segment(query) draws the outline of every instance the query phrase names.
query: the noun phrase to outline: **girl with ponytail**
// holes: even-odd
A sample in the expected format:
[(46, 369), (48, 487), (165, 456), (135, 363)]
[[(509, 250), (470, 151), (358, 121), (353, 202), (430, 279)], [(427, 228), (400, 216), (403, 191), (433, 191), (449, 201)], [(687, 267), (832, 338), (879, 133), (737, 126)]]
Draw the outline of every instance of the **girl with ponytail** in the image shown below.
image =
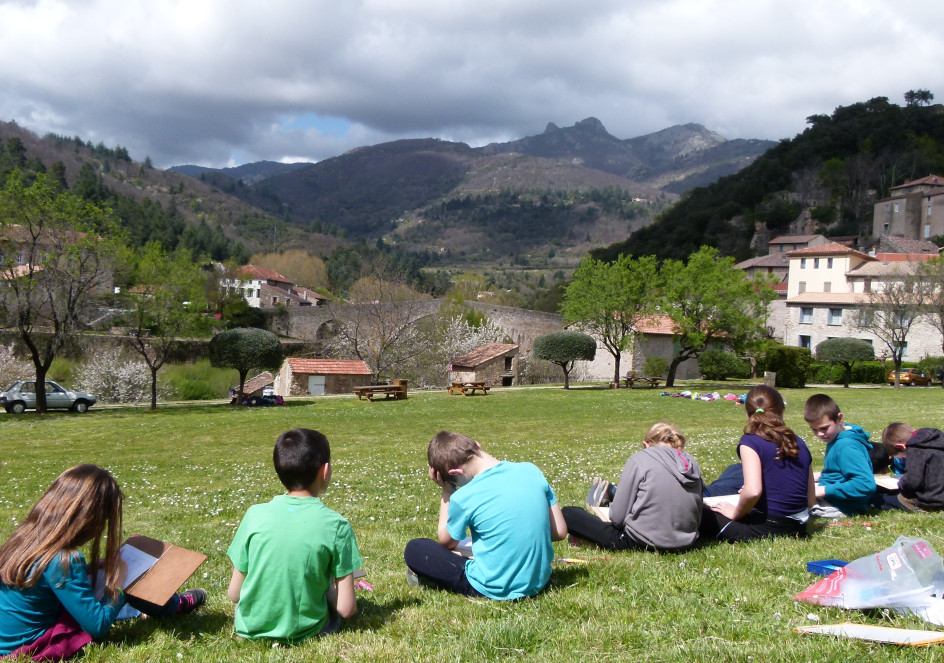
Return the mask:
[(811, 455), (804, 441), (784, 423), (783, 417), (785, 406), (781, 394), (771, 387), (760, 385), (749, 390), (745, 403), (748, 421), (737, 447), (737, 453), (741, 459), (744, 479), (736, 503), (720, 502), (704, 509), (702, 536), (713, 536), (730, 542), (777, 536), (804, 536), (809, 515), (808, 508), (815, 502)]

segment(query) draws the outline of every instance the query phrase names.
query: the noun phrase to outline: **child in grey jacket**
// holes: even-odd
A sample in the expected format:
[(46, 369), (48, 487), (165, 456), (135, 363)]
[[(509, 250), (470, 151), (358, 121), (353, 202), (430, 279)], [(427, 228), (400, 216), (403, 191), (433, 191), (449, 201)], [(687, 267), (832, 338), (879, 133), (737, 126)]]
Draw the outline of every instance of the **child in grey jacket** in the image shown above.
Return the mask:
[[(609, 523), (578, 507), (565, 507), (563, 513), (570, 534), (609, 550), (640, 549), (665, 551), (686, 549), (696, 542), (701, 519), (703, 482), (700, 469), (694, 459), (684, 450), (685, 438), (676, 426), (661, 421), (651, 427), (644, 438), (643, 449), (628, 458), (609, 506)], [(606, 495), (594, 498), (595, 506), (606, 501)]]

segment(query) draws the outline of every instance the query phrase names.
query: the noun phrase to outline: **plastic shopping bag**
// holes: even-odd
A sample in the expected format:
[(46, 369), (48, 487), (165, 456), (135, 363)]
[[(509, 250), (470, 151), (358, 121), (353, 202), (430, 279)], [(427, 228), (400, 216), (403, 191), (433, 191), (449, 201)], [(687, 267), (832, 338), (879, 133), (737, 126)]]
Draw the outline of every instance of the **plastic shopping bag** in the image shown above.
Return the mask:
[(794, 597), (795, 600), (826, 606), (833, 606), (848, 609), (893, 608), (903, 612), (912, 612), (933, 623), (944, 624), (944, 601), (941, 597), (944, 590), (944, 561), (924, 539), (910, 537), (899, 537), (892, 546), (878, 553), (857, 559), (814, 584)]

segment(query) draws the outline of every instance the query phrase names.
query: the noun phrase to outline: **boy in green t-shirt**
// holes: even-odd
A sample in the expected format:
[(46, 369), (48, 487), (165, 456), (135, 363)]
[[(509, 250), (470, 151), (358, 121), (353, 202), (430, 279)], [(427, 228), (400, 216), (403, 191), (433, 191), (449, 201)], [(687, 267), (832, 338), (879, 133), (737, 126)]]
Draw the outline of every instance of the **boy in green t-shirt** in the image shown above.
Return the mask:
[(353, 573), (362, 563), (351, 526), (343, 517), (326, 507), (318, 497), (325, 492), (331, 478), (329, 443), (323, 434), (310, 429), (294, 429), (281, 434), (272, 453), (276, 472), (288, 492), (268, 502), (249, 507), (227, 553), (234, 566), (228, 597), (236, 603), (235, 626), (237, 635), (247, 638), (270, 638), (285, 642), (296, 642), (316, 635), (335, 632), (340, 626), (341, 618), (348, 618), (356, 612)]

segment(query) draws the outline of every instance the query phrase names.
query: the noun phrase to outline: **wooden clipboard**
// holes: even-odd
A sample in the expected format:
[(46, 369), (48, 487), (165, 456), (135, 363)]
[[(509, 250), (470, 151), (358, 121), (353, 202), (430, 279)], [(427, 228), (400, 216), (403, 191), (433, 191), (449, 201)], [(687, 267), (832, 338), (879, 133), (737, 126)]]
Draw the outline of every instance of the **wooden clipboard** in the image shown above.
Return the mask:
[(159, 559), (150, 569), (124, 589), (126, 593), (157, 605), (163, 605), (177, 592), (207, 558), (206, 555), (155, 539), (141, 535), (132, 535), (123, 543)]

